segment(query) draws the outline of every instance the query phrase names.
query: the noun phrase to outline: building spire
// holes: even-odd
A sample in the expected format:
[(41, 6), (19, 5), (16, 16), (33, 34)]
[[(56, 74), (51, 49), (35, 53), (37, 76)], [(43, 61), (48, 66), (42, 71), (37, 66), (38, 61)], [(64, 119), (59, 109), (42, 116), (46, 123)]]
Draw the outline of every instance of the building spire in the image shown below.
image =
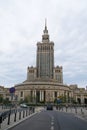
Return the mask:
[(47, 42), (45, 43), (49, 42), (49, 36), (47, 28), (47, 20), (45, 18), (45, 27), (43, 31), (42, 40), (42, 42)]
[(47, 19), (45, 17), (45, 25), (44, 34), (48, 34), (47, 25)]
[(45, 27), (47, 24), (47, 19), (45, 17)]
[(47, 30), (47, 19), (45, 17), (45, 30)]

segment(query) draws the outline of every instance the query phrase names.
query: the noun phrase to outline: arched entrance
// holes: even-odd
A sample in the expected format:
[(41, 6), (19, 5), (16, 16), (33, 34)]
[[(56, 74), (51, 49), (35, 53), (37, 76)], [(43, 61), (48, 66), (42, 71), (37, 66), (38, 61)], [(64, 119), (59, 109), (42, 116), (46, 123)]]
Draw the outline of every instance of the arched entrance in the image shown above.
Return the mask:
[(87, 104), (87, 98), (84, 98), (84, 103)]
[(40, 102), (40, 91), (38, 91), (40, 90), (36, 91), (36, 103)]
[(36, 103), (39, 103), (43, 102), (44, 103), (45, 102), (45, 98), (46, 94), (45, 90), (36, 90)]
[(77, 98), (77, 101), (80, 105), (81, 103), (81, 99), (79, 98)]

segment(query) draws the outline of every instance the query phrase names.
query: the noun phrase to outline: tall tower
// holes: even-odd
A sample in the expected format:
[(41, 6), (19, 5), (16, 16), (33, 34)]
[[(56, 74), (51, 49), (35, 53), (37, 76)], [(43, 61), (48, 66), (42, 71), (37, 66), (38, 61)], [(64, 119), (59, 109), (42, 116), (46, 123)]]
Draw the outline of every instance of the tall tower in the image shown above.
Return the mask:
[(49, 38), (49, 34), (48, 33), (46, 21), (45, 22), (45, 29), (43, 30), (42, 41), (43, 42), (38, 42), (37, 45), (37, 64), (36, 62), (37, 66), (36, 64), (37, 68), (37, 76), (38, 78), (42, 78), (47, 79), (48, 78), (53, 79), (53, 75), (54, 61), (54, 43), (52, 42), (50, 42)]

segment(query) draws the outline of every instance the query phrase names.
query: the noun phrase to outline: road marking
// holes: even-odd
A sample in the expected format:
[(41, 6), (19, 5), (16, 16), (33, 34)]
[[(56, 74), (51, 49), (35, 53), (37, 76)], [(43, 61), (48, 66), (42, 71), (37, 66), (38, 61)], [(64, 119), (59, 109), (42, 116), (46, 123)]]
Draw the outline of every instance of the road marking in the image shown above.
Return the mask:
[(54, 126), (51, 126), (51, 130), (54, 130)]
[(54, 117), (52, 115), (52, 120), (54, 120)]
[(54, 122), (52, 120), (51, 125), (54, 125)]
[(51, 122), (51, 130), (54, 130), (54, 117), (52, 115)]
[(51, 121), (54, 121), (54, 117), (52, 117)]

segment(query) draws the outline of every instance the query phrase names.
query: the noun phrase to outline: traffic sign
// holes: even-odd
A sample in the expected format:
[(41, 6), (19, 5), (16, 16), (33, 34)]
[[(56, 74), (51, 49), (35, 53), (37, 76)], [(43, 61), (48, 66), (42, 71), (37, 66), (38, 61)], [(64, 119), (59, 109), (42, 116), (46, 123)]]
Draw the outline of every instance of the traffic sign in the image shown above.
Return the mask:
[(15, 93), (15, 87), (11, 87), (9, 90), (10, 93)]

